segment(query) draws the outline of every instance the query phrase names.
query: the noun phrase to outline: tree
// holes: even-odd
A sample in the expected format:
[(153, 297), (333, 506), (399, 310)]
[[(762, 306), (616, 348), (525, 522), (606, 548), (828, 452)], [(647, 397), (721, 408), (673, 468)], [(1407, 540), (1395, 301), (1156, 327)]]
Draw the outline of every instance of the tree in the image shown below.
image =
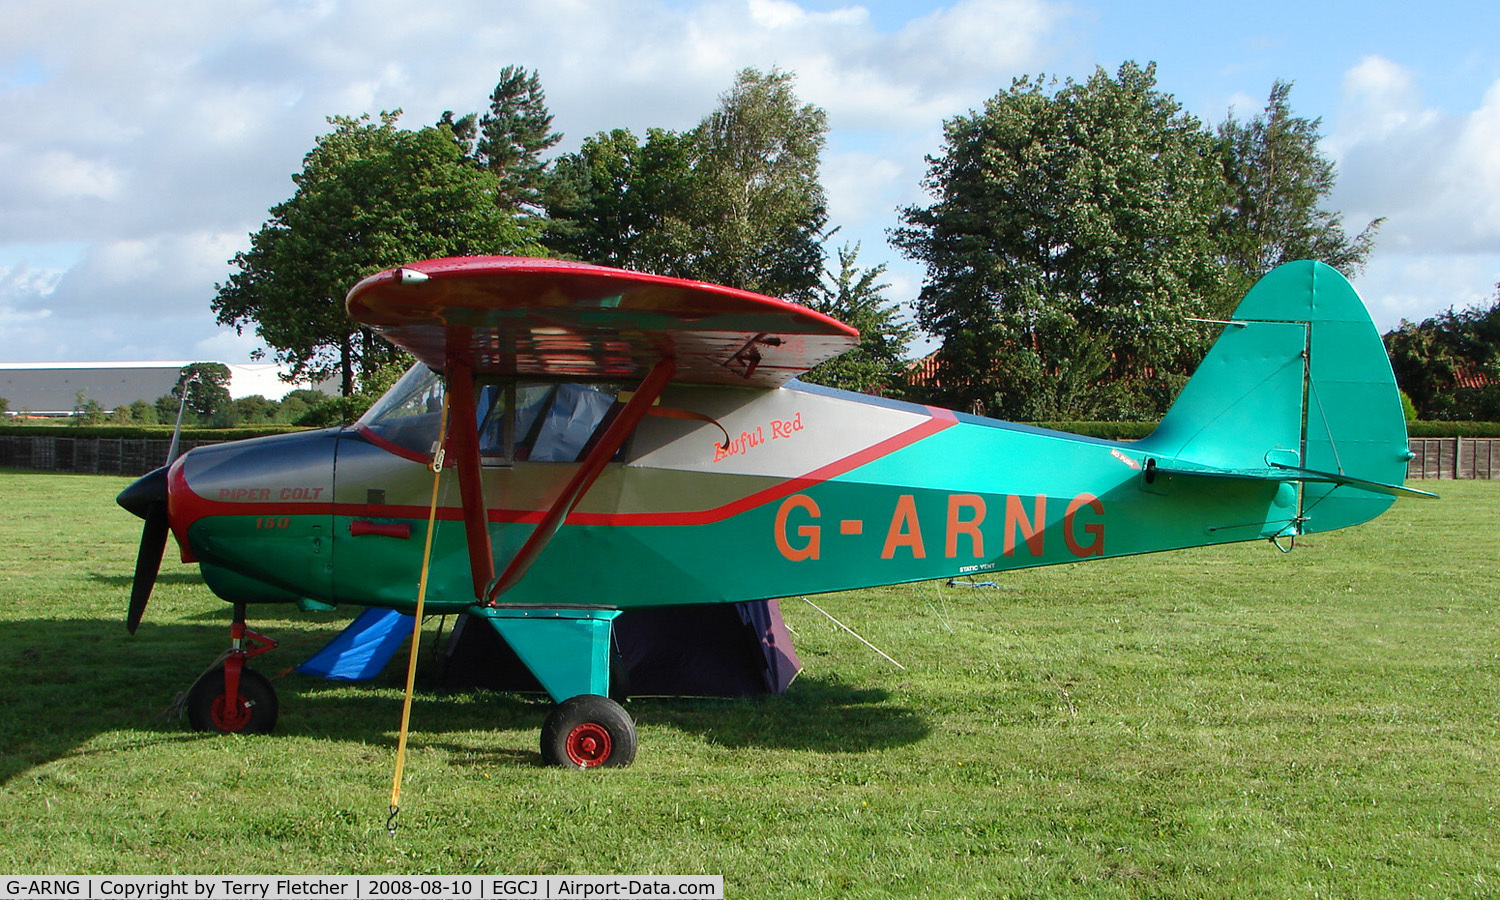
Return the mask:
[(559, 254), (598, 264), (675, 275), (689, 256), (692, 229), (683, 219), (690, 209), (691, 139), (681, 133), (651, 128), (643, 144), (627, 129), (617, 129), (585, 138), (579, 150), (554, 160), (549, 188), (548, 224), (544, 242)]
[(75, 396), (75, 405), (72, 411), (70, 424), (74, 426), (90, 426), (102, 424), (106, 418), (104, 409), (99, 402), (87, 396), (85, 391), (79, 389)]
[(1274, 83), (1263, 112), (1247, 122), (1238, 121), (1231, 112), (1217, 129), (1225, 174), (1232, 195), (1223, 222), (1222, 245), (1236, 279), (1229, 298), (1233, 302), (1262, 275), (1279, 264), (1299, 259), (1317, 259), (1353, 276), (1362, 269), (1382, 219), (1371, 220), (1355, 237), (1345, 234), (1341, 215), (1321, 208), (1336, 182), (1335, 164), (1318, 149), (1320, 120), (1293, 116), (1288, 99), (1293, 84), (1279, 80)]
[(827, 129), (826, 113), (815, 105), (798, 103), (792, 74), (775, 69), (766, 74), (750, 67), (742, 71), (717, 108), (695, 131), (690, 225), (702, 228), (693, 277), (802, 302), (811, 300), (822, 274), (826, 200), (818, 172)]
[[(233, 405), (228, 386), (231, 380), (231, 372), (227, 365), (214, 362), (196, 362), (183, 367), (170, 395), (179, 403), (186, 394), (185, 408), (188, 420), (201, 424), (210, 422), (220, 411)], [(175, 421), (175, 407), (173, 411)]]
[(453, 133), (455, 141), (465, 150), (465, 154), (478, 162), (477, 153), (474, 146), (478, 136), (478, 113), (469, 113), (456, 119), (453, 111), (447, 109), (436, 123), (437, 127), (446, 128)]
[(111, 421), (118, 424), (149, 425), (159, 424), (155, 405), (141, 398), (126, 405), (122, 405), (116, 408), (111, 417)]
[(255, 425), (275, 422), (280, 403), (257, 394), (239, 398), (233, 401), (235, 424)]
[(842, 246), (838, 251), (839, 271), (825, 271), (825, 280), (817, 289), (811, 308), (859, 329), (861, 336), (859, 345), (838, 357), (820, 364), (802, 377), (807, 381), (853, 391), (866, 391), (891, 386), (900, 381), (905, 350), (914, 333), (914, 327), (903, 320), (898, 306), (883, 295), (890, 285), (877, 282), (887, 268), (884, 263), (863, 270), (857, 263), (859, 244)]
[(292, 424), (303, 427), (325, 428), (352, 424), (360, 418), (378, 398), (364, 393), (335, 397), (326, 397), (293, 420)]
[(628, 130), (600, 132), (554, 163), (549, 192), (547, 241), (556, 251), (595, 263), (643, 269), (667, 275), (704, 280), (803, 302), (812, 301), (822, 276), (826, 198), (817, 174), (826, 132), (826, 114), (819, 108), (797, 102), (791, 73), (745, 69), (721, 98), (717, 109), (686, 134), (653, 128), (642, 143)]
[(1488, 307), (1475, 306), (1460, 310), (1451, 309), (1416, 324), (1403, 320), (1399, 327), (1383, 336), (1399, 386), (1412, 401), (1422, 419), (1500, 421), (1500, 284), (1496, 297)]
[[(545, 181), (546, 164), (540, 155), (558, 143), (563, 134), (551, 131), (552, 119), (538, 73), (510, 64), (501, 70), (499, 80), (491, 95), (489, 111), (478, 119), (473, 155), (500, 180), (496, 200), (503, 209), (516, 211), (541, 209), (543, 203), (542, 189)], [(473, 129), (472, 116), (456, 122), (455, 132), (462, 141)]]
[(271, 210), (271, 218), (251, 239), (251, 249), (236, 254), (231, 262), (238, 270), (219, 289), (212, 306), (220, 322), (241, 330), (250, 325), (295, 377), (319, 380), (339, 373), (343, 393), (354, 393), (363, 377), (396, 358), (396, 350), (374, 333), (353, 323), (344, 312), (344, 295), (364, 276), (417, 259), (459, 255), (543, 252), (526, 226), (497, 205), (500, 184), (493, 173), (468, 164), (451, 130), (440, 126), (411, 131), (396, 128), (399, 112), (382, 114), (379, 122), (339, 117), (328, 120), (335, 126), (306, 156), (294, 196)]
[(152, 404), (157, 424), (176, 423), (179, 410), (181, 408), (180, 399), (169, 392), (156, 399)]
[(282, 398), (278, 406), (275, 421), (286, 424), (294, 424), (298, 418), (328, 398), (320, 391), (308, 389), (297, 389), (289, 392)]
[[(1083, 84), (1020, 77), (978, 111), (945, 122), (945, 151), (930, 161), (924, 185), (935, 199), (931, 206), (906, 208), (891, 240), (909, 257), (924, 262), (928, 274), (916, 305), (919, 325), (942, 340), (934, 399), (962, 408), (984, 408), (1008, 418), (1049, 419), (1064, 416), (1144, 418), (1158, 414), (1207, 346), (1205, 330), (1186, 319), (1204, 314), (1228, 280), (1213, 232), (1228, 199), (1214, 137), (1170, 96), (1155, 88), (1155, 67), (1125, 63), (1113, 78), (1100, 68)], [(1067, 397), (1051, 389), (1065, 382), (1090, 389)], [(1127, 400), (1145, 392), (1143, 406)]]

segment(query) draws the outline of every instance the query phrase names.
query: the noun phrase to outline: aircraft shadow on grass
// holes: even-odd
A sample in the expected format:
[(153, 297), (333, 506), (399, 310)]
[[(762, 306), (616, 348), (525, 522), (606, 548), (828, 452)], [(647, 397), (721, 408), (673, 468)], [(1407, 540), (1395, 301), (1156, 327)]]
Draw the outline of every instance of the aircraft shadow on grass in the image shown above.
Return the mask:
[[(196, 569), (177, 569), (179, 570), (159, 572), (154, 581), (155, 585), (203, 585), (203, 578)], [(89, 573), (89, 578), (96, 583), (112, 588), (129, 589), (134, 581), (133, 574), (127, 571), (122, 573), (103, 573), (97, 572)]]
[[(0, 785), (49, 762), (104, 752), (120, 752), (133, 744), (112, 743), (107, 750), (89, 747), (97, 737), (114, 732), (136, 732), (138, 747), (230, 739), (222, 735), (194, 733), (168, 709), (222, 650), (226, 609), (189, 617), (205, 624), (144, 624), (134, 638), (102, 619), (37, 619), (0, 622)], [(889, 692), (803, 674), (783, 697), (731, 699), (637, 698), (629, 703), (642, 725), (668, 725), (721, 747), (782, 749), (826, 753), (862, 753), (915, 743), (931, 731), (918, 711), (892, 702)], [(320, 628), (317, 639), (303, 646), (288, 647), (306, 635), (284, 630), (277, 635), (287, 649), (259, 658), (257, 668), (277, 684), (281, 713), (276, 732), (264, 739), (307, 737), (395, 747), (401, 700), (390, 691), (404, 688), (404, 651), (372, 682), (334, 682), (295, 673), (277, 677), (313, 653), (324, 641)], [(487, 691), (448, 692), (432, 687), (438, 664), (431, 646), (422, 651), (411, 745), (453, 752), (454, 765), (544, 765), (534, 745), (505, 746), (502, 739), (487, 741), (483, 733), (514, 729), (535, 730), (551, 705), (547, 697)]]

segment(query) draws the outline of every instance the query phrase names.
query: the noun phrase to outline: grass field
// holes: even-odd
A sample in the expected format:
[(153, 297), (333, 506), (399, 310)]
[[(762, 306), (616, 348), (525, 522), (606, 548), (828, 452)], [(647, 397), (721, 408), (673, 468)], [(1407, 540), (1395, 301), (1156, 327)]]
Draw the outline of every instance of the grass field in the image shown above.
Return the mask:
[[(275, 736), (197, 736), (161, 713), (226, 644), (228, 613), (189, 567), (168, 562), (141, 631), (132, 639), (122, 626), (139, 523), (111, 502), (125, 479), (0, 472), (0, 874), (721, 874), (729, 897), (1480, 897), (1500, 894), (1500, 482), (1442, 482), (1442, 502), (1403, 501), (1375, 524), (1309, 539), (1288, 556), (1263, 543), (1005, 574), (999, 588), (955, 588), (936, 583), (827, 596), (816, 601), (908, 667), (899, 671), (795, 598), (783, 604), (806, 669), (785, 698), (751, 701), (631, 701), (642, 745), (634, 767), (583, 774), (543, 768), (535, 744), (545, 706), (513, 695), (418, 693), (399, 834), (384, 831), (400, 705), (400, 665), (372, 686), (346, 687), (293, 674), (279, 680), (281, 723)], [(348, 615), (303, 615), (287, 610), (251, 622), (286, 643), (336, 633)], [(265, 657), (267, 675), (302, 661), (312, 645)]]

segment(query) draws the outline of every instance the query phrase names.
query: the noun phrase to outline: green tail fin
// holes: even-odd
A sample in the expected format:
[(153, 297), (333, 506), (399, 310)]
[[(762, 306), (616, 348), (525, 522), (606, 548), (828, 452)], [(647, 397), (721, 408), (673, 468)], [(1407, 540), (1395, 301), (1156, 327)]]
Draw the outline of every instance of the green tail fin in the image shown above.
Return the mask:
[[(1161, 457), (1164, 469), (1176, 463), (1198, 471), (1215, 469), (1246, 476), (1258, 473), (1300, 483), (1301, 532), (1325, 531), (1367, 521), (1391, 505), (1391, 489), (1402, 484), (1410, 455), (1404, 417), (1390, 363), (1378, 332), (1356, 291), (1337, 270), (1316, 261), (1297, 261), (1277, 267), (1253, 287), (1155, 432), (1137, 446)], [(1338, 480), (1315, 480), (1298, 475), (1310, 471), (1338, 476)]]

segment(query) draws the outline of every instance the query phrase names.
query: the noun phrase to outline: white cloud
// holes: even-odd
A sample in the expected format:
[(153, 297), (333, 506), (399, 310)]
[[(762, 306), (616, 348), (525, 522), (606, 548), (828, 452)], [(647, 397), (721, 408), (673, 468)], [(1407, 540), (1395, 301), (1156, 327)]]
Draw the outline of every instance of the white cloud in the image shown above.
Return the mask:
[(896, 45), (902, 52), (901, 63), (904, 70), (925, 72), (928, 76), (928, 89), (954, 82), (966, 83), (1001, 72), (1022, 70), (1040, 60), (1041, 39), (1061, 20), (1061, 10), (1057, 7), (1032, 0), (964, 0), (913, 21), (897, 38)]
[[(210, 336), (195, 342), (188, 356), (195, 359), (230, 362), (249, 361), (256, 350), (264, 349), (263, 343), (254, 335), (253, 330), (248, 330), (243, 334), (238, 334), (232, 329), (221, 329)], [(253, 391), (269, 397), (273, 396), (266, 387)], [(283, 387), (283, 393), (291, 387)]]
[(821, 179), (827, 193), (830, 218), (834, 223), (855, 222), (887, 216), (902, 198), (911, 174), (905, 167), (878, 154), (852, 152), (826, 155)]
[(63, 274), (62, 270), (56, 269), (34, 268), (26, 263), (12, 266), (0, 266), (0, 310), (6, 307), (35, 306), (35, 301), (52, 294)]
[(1412, 71), (1388, 59), (1371, 56), (1345, 72), (1343, 102), (1324, 146), (1338, 163), (1339, 181), (1330, 204), (1346, 213), (1346, 226), (1356, 230), (1373, 217), (1385, 217), (1367, 267), (1355, 283), (1382, 331), (1395, 327), (1403, 319), (1418, 321), (1451, 306), (1461, 307), (1493, 300), (1500, 275), (1500, 131), (1500, 80), (1490, 86), (1477, 109), (1454, 112), (1427, 106)]
[(1416, 256), (1376, 253), (1363, 273), (1353, 282), (1380, 330), (1386, 332), (1398, 326), (1402, 320), (1420, 321), (1450, 307), (1462, 308), (1473, 305), (1488, 305), (1496, 296), (1496, 282), (1500, 280), (1500, 258), (1473, 254), (1431, 254)]
[(1410, 126), (1415, 121), (1419, 127), (1431, 124), (1433, 115), (1420, 109), (1420, 94), (1409, 71), (1392, 61), (1378, 56), (1369, 56), (1345, 73), (1343, 80), (1344, 95), (1351, 126), (1355, 134), (1376, 137), (1389, 134)]
[(28, 176), (55, 199), (88, 198), (111, 200), (119, 195), (122, 177), (116, 167), (106, 160), (88, 160), (66, 150), (55, 150), (43, 154)]
[(230, 270), (227, 260), (241, 247), (242, 239), (238, 234), (200, 232), (185, 234), (162, 233), (145, 238), (129, 238), (94, 244), (81, 260), (60, 278), (48, 301), (54, 309), (72, 315), (94, 310), (113, 310), (127, 304), (143, 315), (182, 315), (207, 310), (214, 295), (214, 284), (226, 280)]
[(47, 358), (159, 354), (175, 359), (199, 344), (240, 352), (242, 341), (227, 342), (208, 309), (215, 284), (228, 276), (228, 259), (293, 187), (290, 178), (330, 117), (403, 108), (408, 127), (434, 121), (443, 110), (482, 110), (501, 66), (512, 63), (539, 70), (566, 149), (596, 131), (615, 127), (687, 129), (708, 113), (741, 67), (796, 71), (799, 97), (828, 109), (832, 129), (827, 181), (837, 221), (864, 240), (866, 265), (884, 258), (883, 233), (895, 206), (916, 199), (924, 154), (936, 149), (941, 119), (966, 111), (1048, 58), (1064, 13), (1050, 0), (962, 0), (884, 31), (857, 2), (830, 8), (788, 0), (520, 0), (499, 6), (487, 0), (415, 5), (399, 0), (237, 0), (197, 5), (155, 0), (126, 4), (81, 1), (27, 4), (12, 12), (0, 37), (0, 60), (11, 60), (0, 86), (0, 266), (14, 262), (18, 245), (80, 247), (68, 264), (0, 275), (0, 314), (7, 315), (5, 355)]
[(1490, 87), (1478, 109), (1464, 113), (1449, 113), (1425, 106), (1409, 72), (1388, 60), (1369, 56), (1345, 75), (1345, 100), (1326, 145), (1339, 164), (1340, 180), (1333, 201), (1356, 222), (1383, 215), (1387, 220), (1380, 232), (1381, 251), (1413, 254), (1434, 252), (1500, 254), (1500, 123), (1500, 80)]

